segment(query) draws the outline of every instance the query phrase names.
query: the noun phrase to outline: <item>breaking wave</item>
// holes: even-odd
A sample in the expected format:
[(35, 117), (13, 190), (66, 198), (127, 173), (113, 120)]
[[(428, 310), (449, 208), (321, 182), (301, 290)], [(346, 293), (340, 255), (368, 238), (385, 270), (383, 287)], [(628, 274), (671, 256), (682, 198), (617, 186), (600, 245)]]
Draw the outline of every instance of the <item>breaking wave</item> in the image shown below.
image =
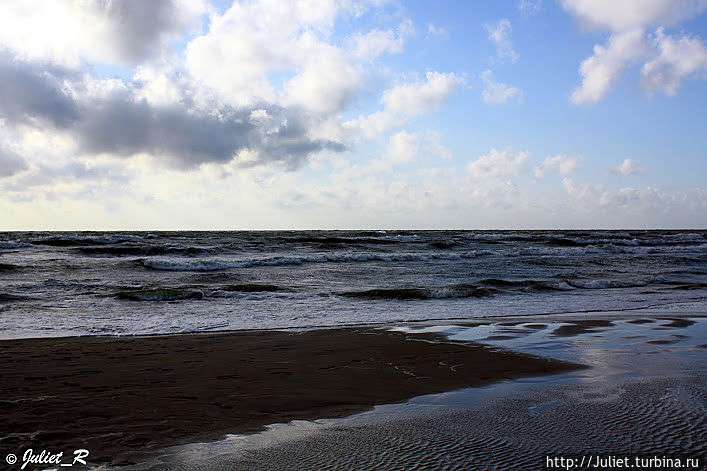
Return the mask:
[(244, 284), (227, 285), (208, 289), (201, 287), (163, 287), (141, 288), (130, 289), (119, 291), (113, 295), (116, 299), (135, 301), (164, 301), (197, 300), (209, 297), (221, 297), (230, 295), (234, 293), (251, 293), (284, 291), (281, 287), (269, 284), (246, 283)]
[(671, 285), (671, 289), (692, 290), (703, 289), (706, 285), (702, 283), (682, 283), (674, 281), (667, 281), (661, 277), (631, 281), (604, 279), (585, 280), (579, 279), (539, 280), (513, 280), (492, 278), (480, 280), (474, 283), (462, 284), (431, 288), (410, 287), (386, 288), (374, 288), (365, 290), (336, 292), (332, 294), (345, 297), (363, 299), (417, 300), (432, 299), (477, 298), (508, 294), (563, 292), (575, 290), (596, 290), (618, 288), (643, 287), (654, 283)]
[(463, 253), (440, 253), (418, 254), (405, 253), (397, 254), (392, 253), (378, 254), (321, 254), (306, 256), (257, 258), (253, 259), (233, 260), (220, 260), (216, 259), (196, 260), (139, 259), (139, 263), (146, 268), (169, 271), (212, 271), (263, 266), (301, 265), (307, 263), (336, 263), (359, 262), (399, 262), (445, 260), (457, 260), (474, 258), (493, 254), (489, 251), (480, 250)]

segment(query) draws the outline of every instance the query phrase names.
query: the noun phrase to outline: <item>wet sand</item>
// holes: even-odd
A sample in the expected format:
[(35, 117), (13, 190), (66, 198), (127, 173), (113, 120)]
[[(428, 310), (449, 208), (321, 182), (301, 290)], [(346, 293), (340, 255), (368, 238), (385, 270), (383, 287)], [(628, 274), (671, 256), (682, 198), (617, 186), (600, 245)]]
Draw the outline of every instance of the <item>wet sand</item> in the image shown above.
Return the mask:
[(0, 375), (2, 379), (0, 449), (5, 453), (33, 448), (60, 451), (86, 447), (90, 452), (89, 463), (125, 464), (138, 462), (144, 453), (167, 446), (222, 438), (225, 434), (260, 431), (266, 424), (324, 417), (341, 417), (366, 410), (377, 404), (400, 402), (416, 396), (493, 383), (504, 379), (551, 374), (582, 368), (576, 364), (464, 342), (454, 342), (433, 334), (413, 334), (362, 328), (296, 332), (274, 331), (122, 338), (86, 337), (0, 341)]
[[(207, 448), (196, 446), (180, 460), (168, 460), (143, 469), (153, 471), (238, 471), (321, 470), (436, 470), (440, 469), (518, 471), (553, 469), (547, 466), (546, 457), (611, 456), (691, 458), (699, 461), (699, 465), (688, 469), (704, 469), (707, 433), (704, 405), (707, 400), (707, 380), (698, 377), (684, 378), (652, 378), (615, 384), (592, 383), (542, 387), (494, 399), (477, 408), (438, 411), (415, 417), (401, 417), (378, 421), (343, 421), (270, 446), (229, 454), (222, 449), (217, 459), (205, 459)], [(573, 469), (619, 469), (608, 467), (578, 466)], [(656, 466), (650, 469), (673, 469), (677, 468)]]
[[(436, 470), (440, 469), (511, 470), (548, 469), (546, 457), (579, 457), (638, 456), (646, 459), (661, 457), (700, 460), (698, 465), (682, 469), (704, 469), (707, 446), (707, 362), (704, 349), (707, 321), (704, 317), (682, 318), (660, 315), (636, 319), (624, 313), (603, 318), (551, 316), (523, 321), (476, 323), (466, 327), (458, 325), (399, 326), (395, 329), (444, 333), (451, 338), (481, 342), (535, 355), (551, 356), (592, 366), (558, 375), (521, 379), (414, 398), (404, 403), (379, 406), (369, 412), (342, 419), (297, 422), (271, 426), (266, 432), (245, 436), (233, 436), (218, 442), (196, 443), (167, 450), (135, 470), (170, 471), (282, 470), (395, 469)], [(675, 469), (656, 465), (652, 469)], [(607, 465), (596, 469), (615, 469)]]

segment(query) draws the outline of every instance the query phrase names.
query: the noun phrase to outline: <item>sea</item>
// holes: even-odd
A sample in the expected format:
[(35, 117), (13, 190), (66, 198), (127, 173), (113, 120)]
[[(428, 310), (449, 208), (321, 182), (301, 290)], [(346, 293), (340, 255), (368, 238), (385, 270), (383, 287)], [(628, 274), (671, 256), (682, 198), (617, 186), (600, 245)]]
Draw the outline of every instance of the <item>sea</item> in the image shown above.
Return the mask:
[(665, 312), (707, 312), (707, 231), (601, 231), (235, 231), (209, 232), (0, 232), (0, 335), (1, 339), (93, 335), (141, 335), (279, 328), (308, 328), (438, 320), (471, 320), (482, 317), (604, 312), (655, 309)]

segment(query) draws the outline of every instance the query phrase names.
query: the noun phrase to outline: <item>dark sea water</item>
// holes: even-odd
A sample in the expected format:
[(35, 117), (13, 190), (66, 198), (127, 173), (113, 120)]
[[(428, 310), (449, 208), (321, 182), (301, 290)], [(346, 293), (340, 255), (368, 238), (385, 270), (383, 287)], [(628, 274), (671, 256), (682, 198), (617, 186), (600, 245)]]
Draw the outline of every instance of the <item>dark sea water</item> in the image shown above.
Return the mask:
[(400, 321), (651, 308), (707, 312), (707, 231), (271, 231), (267, 232), (160, 232), (0, 233), (0, 338), (116, 334), (146, 334), (263, 328), (361, 324)]

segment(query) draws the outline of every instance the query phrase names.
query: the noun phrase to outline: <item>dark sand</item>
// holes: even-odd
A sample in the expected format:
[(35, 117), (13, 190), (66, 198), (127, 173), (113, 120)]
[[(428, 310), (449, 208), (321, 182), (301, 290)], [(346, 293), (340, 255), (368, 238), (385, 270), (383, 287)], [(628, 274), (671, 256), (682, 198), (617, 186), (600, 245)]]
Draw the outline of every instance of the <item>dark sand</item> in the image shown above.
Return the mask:
[(443, 341), (442, 337), (359, 328), (297, 332), (269, 331), (222, 334), (116, 338), (91, 337), (0, 341), (0, 375), (2, 379), (0, 443), (3, 453), (31, 448), (70, 452), (78, 447), (90, 450), (89, 463), (135, 463), (143, 453), (166, 446), (221, 438), (224, 434), (258, 431), (268, 424), (293, 420), (345, 416), (379, 404), (403, 401), (415, 396), (492, 383), (503, 379), (557, 373), (582, 367), (578, 365), (466, 343)]

